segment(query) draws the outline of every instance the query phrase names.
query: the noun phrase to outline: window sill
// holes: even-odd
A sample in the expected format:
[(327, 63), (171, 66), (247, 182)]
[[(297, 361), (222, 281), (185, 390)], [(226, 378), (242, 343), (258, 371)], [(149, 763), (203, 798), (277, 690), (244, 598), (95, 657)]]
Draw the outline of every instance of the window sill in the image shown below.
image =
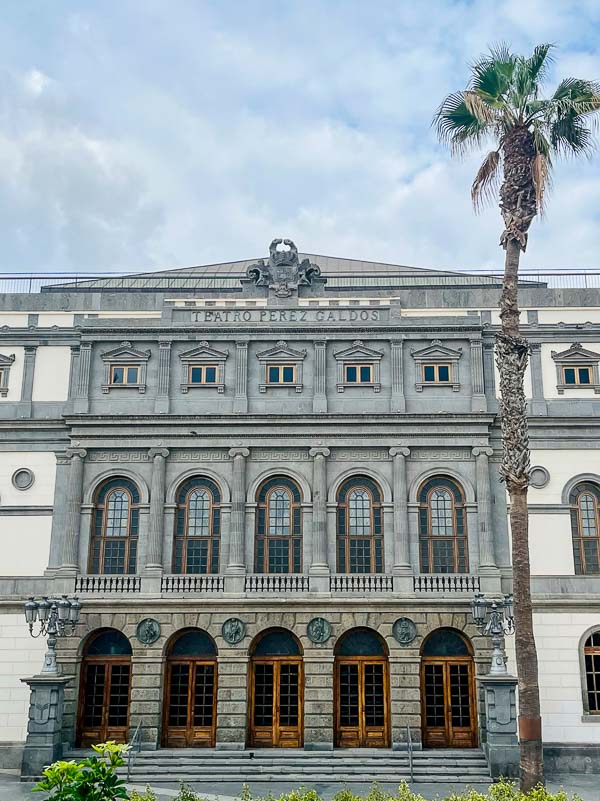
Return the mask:
[(146, 391), (146, 384), (109, 384), (107, 385), (102, 385), (102, 392), (106, 394), (113, 390), (121, 390), (126, 389), (133, 390), (137, 390), (140, 394), (144, 394)]
[(593, 390), (595, 394), (600, 394), (600, 384), (593, 384), (561, 384), (557, 385), (557, 390), (558, 394), (563, 395), (565, 392), (565, 390)]
[(357, 382), (355, 383), (345, 383), (337, 385), (337, 389), (339, 393), (343, 393), (347, 389), (361, 388), (372, 389), (375, 393), (379, 393), (381, 390), (381, 383), (370, 382), (368, 383), (364, 382), (364, 383)]
[(259, 384), (259, 393), (265, 393), (271, 389), (294, 389), (296, 393), (301, 393), (303, 389), (303, 384), (287, 383), (270, 383), (266, 384)]
[(216, 389), (219, 394), (224, 393), (225, 388), (225, 384), (211, 383), (189, 383), (185, 384), (181, 384), (180, 387), (182, 393), (187, 393), (191, 389)]
[(591, 714), (587, 713), (582, 715), (581, 718), (581, 723), (595, 723), (600, 725), (600, 714)]

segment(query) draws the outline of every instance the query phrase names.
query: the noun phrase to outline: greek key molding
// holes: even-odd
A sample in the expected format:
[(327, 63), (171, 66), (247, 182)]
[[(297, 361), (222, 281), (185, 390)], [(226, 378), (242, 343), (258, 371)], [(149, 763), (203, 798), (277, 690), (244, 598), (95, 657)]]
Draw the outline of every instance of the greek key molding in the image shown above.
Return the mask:
[(218, 450), (211, 450), (203, 449), (201, 450), (181, 450), (171, 451), (170, 462), (226, 462), (231, 459), (226, 449)]
[(132, 463), (148, 462), (150, 458), (147, 451), (97, 451), (91, 451), (88, 456), (89, 462), (134, 462)]
[(470, 461), (472, 457), (471, 449), (447, 450), (419, 449), (411, 450), (411, 455), (412, 459), (432, 461)]
[(285, 451), (258, 450), (252, 449), (252, 461), (270, 461), (274, 462), (287, 461), (295, 462), (300, 461), (310, 461), (309, 450)]
[(332, 451), (331, 458), (333, 461), (352, 462), (361, 461), (359, 462), (370, 461), (390, 461), (389, 451), (384, 449), (370, 450), (336, 450)]

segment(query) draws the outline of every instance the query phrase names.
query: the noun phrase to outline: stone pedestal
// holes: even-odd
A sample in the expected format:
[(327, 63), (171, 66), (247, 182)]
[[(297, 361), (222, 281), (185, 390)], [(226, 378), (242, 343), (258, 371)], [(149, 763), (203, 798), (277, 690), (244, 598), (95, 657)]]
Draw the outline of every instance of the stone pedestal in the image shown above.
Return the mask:
[(484, 693), (486, 725), (486, 740), (484, 747), (492, 777), (516, 777), (519, 773), (519, 747), (517, 733), (516, 694), (517, 678), (511, 675), (499, 676), (488, 676), (477, 677)]
[(39, 779), (44, 768), (62, 757), (62, 722), (64, 703), (64, 688), (74, 677), (46, 674), (20, 680), (30, 687), (30, 702), (28, 718), (27, 735), (22, 758), (21, 780)]

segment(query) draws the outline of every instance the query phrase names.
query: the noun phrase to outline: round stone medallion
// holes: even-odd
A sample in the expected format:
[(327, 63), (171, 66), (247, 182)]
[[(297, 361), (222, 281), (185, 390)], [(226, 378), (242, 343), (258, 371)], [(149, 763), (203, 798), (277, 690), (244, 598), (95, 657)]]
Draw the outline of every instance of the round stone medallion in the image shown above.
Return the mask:
[(20, 468), (15, 471), (12, 476), (12, 483), (15, 488), (23, 491), (28, 489), (33, 485), (35, 478), (34, 474), (29, 468)]
[(397, 642), (402, 645), (408, 645), (414, 640), (417, 634), (416, 624), (409, 618), (405, 617), (401, 617), (396, 620), (393, 625), (392, 630), (393, 635)]
[(139, 623), (136, 629), (136, 636), (139, 641), (140, 642), (145, 645), (151, 645), (159, 639), (161, 631), (160, 625), (158, 621), (152, 618), (146, 618)]
[(246, 627), (243, 621), (238, 618), (229, 618), (222, 624), (222, 635), (224, 639), (228, 644), (233, 645), (237, 644), (243, 640), (246, 632)]
[(550, 476), (548, 470), (542, 466), (537, 465), (532, 467), (530, 473), (530, 482), (533, 487), (540, 489), (546, 486), (550, 480)]
[(331, 637), (332, 629), (331, 624), (324, 618), (320, 617), (316, 617), (311, 619), (307, 626), (307, 634), (310, 640), (314, 643), (324, 643)]

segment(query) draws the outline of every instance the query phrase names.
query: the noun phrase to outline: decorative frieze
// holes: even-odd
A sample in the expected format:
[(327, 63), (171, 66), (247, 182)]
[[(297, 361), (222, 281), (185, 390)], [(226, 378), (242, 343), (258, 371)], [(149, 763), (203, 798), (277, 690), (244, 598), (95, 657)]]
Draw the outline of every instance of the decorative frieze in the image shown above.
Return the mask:
[(346, 450), (336, 449), (331, 452), (331, 461), (352, 462), (389, 461), (391, 458), (388, 450), (382, 449)]
[(430, 461), (439, 461), (443, 462), (452, 461), (470, 461), (472, 455), (470, 449), (463, 449), (445, 450), (422, 448), (417, 448), (411, 451), (411, 459)]
[(137, 463), (150, 461), (147, 451), (107, 451), (95, 450), (89, 452), (88, 461), (93, 462), (132, 462)]

